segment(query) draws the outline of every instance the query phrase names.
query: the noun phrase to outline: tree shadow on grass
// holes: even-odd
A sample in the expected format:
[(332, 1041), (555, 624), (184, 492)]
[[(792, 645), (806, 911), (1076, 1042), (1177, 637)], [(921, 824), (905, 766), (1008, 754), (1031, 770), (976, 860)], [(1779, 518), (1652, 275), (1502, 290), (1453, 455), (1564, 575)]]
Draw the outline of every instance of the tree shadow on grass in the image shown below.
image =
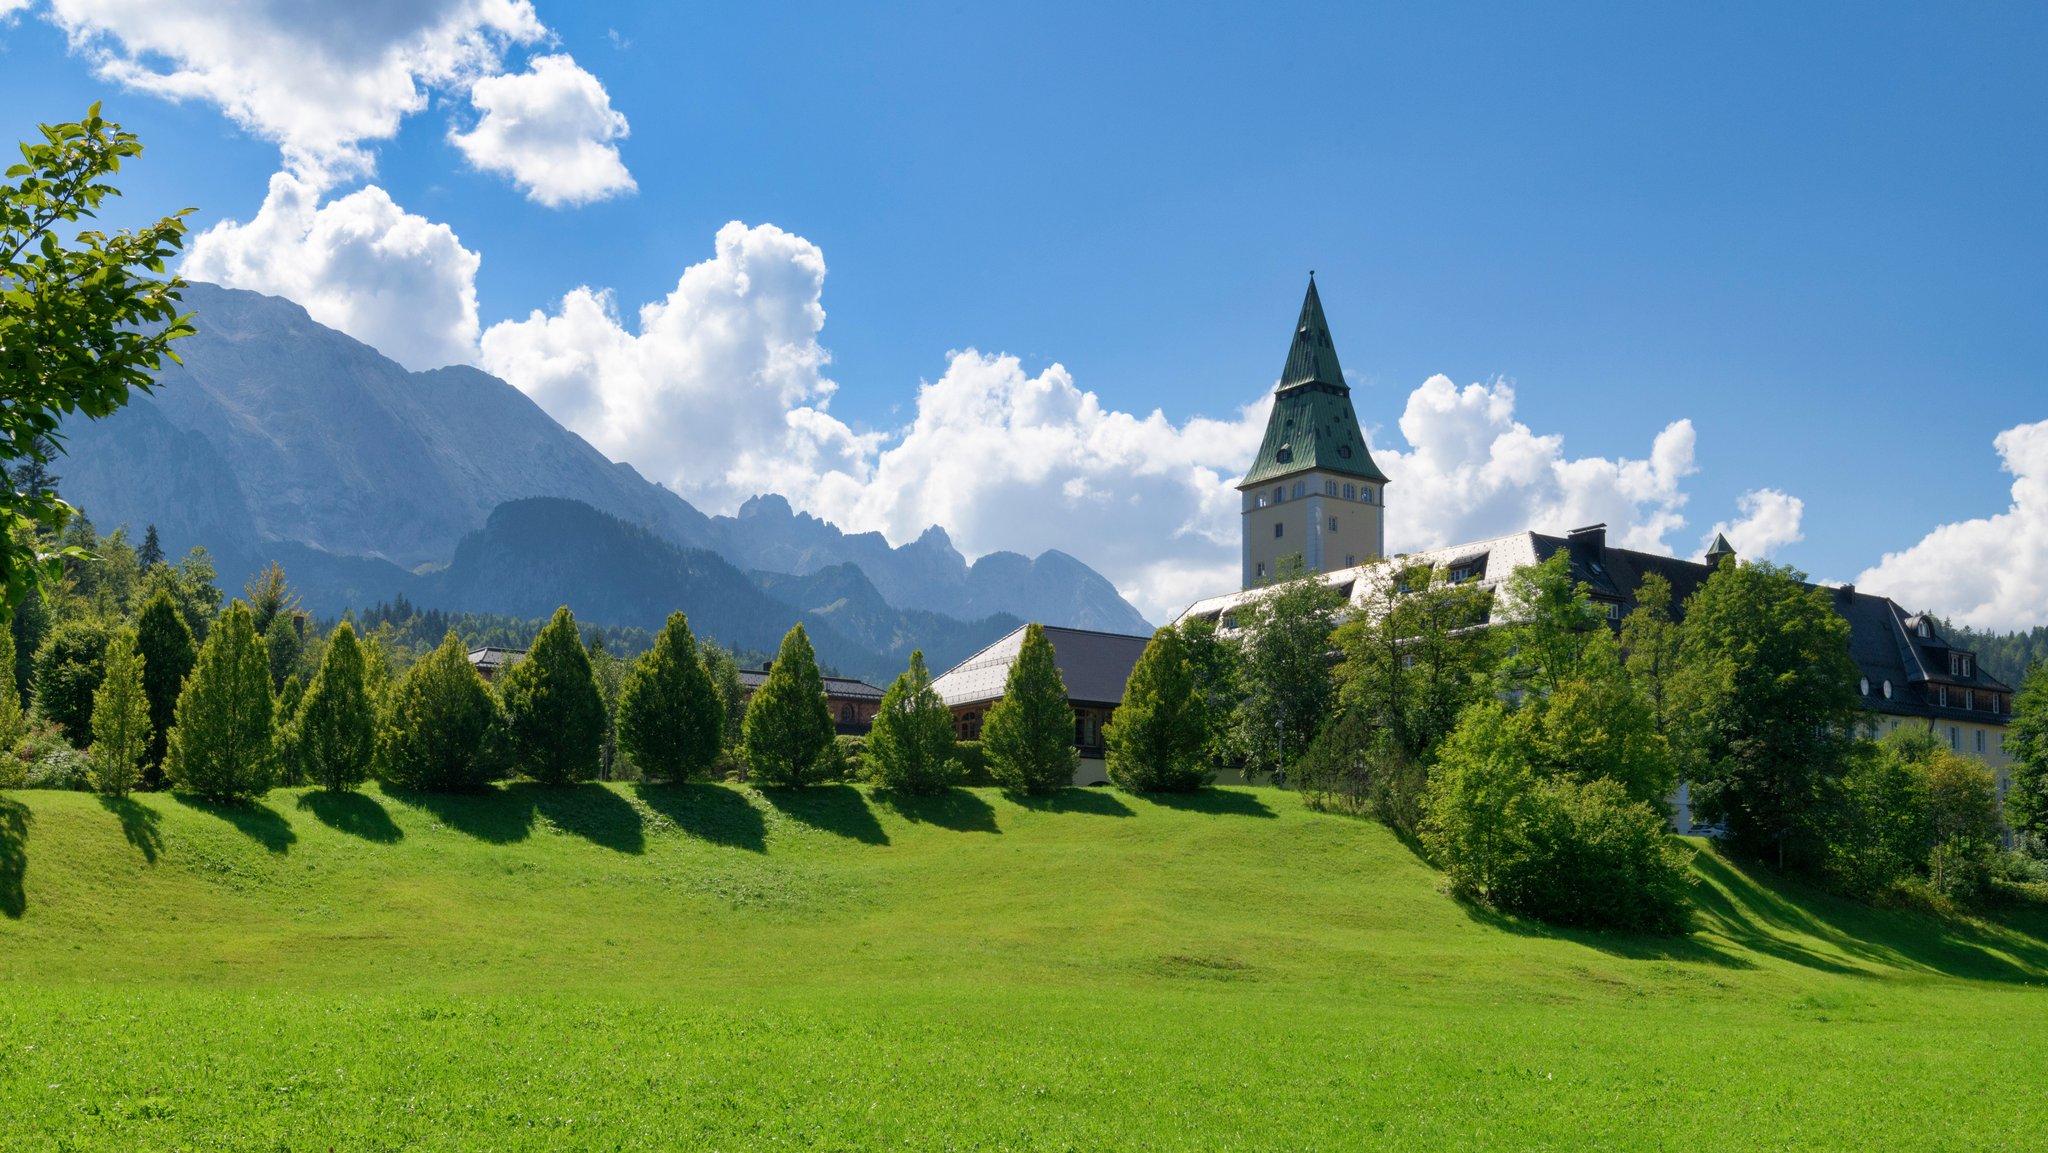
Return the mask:
[(0, 797), (0, 913), (11, 919), (20, 919), (25, 911), (26, 842), (32, 815), (26, 806), (9, 798)]
[(1055, 813), (1073, 813), (1120, 817), (1131, 817), (1136, 813), (1114, 794), (1104, 789), (1088, 787), (1068, 787), (1044, 794), (1009, 793), (1006, 797), (1020, 807), (1036, 811)]
[(536, 813), (562, 832), (581, 837), (597, 845), (624, 853), (639, 854), (646, 848), (641, 814), (630, 802), (604, 785), (593, 782), (566, 786), (546, 785), (523, 782), (508, 787), (507, 791), (525, 795)]
[[(1665, 935), (1576, 929), (1549, 925), (1535, 919), (1503, 913), (1460, 897), (1456, 902), (1468, 918), (1486, 927), (1526, 938), (1569, 941), (1615, 956), (1633, 960), (1662, 960), (1710, 964), (1731, 969), (1753, 969), (1757, 967), (1753, 961), (1729, 952), (1695, 935)], [(1856, 971), (1846, 966), (1834, 966), (1835, 971), (1849, 973)]]
[(674, 784), (636, 782), (632, 785), (636, 798), (651, 810), (674, 824), (687, 835), (713, 843), (765, 853), (765, 821), (761, 812), (739, 790), (720, 784), (697, 782)]
[(536, 812), (532, 800), (523, 794), (499, 787), (488, 787), (477, 792), (456, 794), (406, 790), (387, 794), (406, 805), (426, 811), (440, 824), (480, 840), (494, 844), (507, 844), (525, 840), (530, 834)]
[(268, 806), (252, 800), (215, 801), (194, 794), (172, 793), (173, 799), (187, 807), (219, 818), (273, 853), (285, 854), (297, 838), (286, 818)]
[(1139, 794), (1147, 801), (1165, 807), (1185, 811), (1211, 814), (1274, 818), (1278, 815), (1254, 794), (1248, 791), (1209, 787), (1186, 793), (1155, 793)]
[(886, 845), (889, 840), (859, 789), (843, 784), (802, 787), (766, 787), (758, 790), (764, 799), (786, 817), (809, 826), (867, 844)]
[(994, 808), (980, 796), (961, 788), (950, 788), (941, 792), (927, 795), (916, 795), (890, 790), (877, 791), (874, 798), (905, 819), (915, 823), (931, 824), (954, 831), (1000, 833)]
[(315, 789), (301, 795), (296, 807), (310, 812), (325, 825), (337, 831), (379, 844), (393, 844), (403, 839), (403, 832), (392, 820), (386, 809), (374, 798), (359, 792), (344, 790)]
[(131, 796), (112, 796), (103, 794), (97, 798), (100, 805), (118, 818), (125, 839), (141, 853), (147, 863), (154, 865), (162, 847), (162, 837), (159, 827), (161, 816), (156, 809), (142, 804)]

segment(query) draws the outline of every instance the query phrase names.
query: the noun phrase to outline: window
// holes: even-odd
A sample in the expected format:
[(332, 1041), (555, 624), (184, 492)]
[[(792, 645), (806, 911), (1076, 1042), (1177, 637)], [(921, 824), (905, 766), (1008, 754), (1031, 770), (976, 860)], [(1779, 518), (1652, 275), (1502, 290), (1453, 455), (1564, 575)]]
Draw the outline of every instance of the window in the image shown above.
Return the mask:
[(1346, 554), (1345, 563), (1345, 567), (1355, 567), (1356, 563), (1356, 559), (1355, 554)]
[(1962, 665), (1962, 677), (1969, 678), (1973, 676), (1973, 658), (1967, 655), (1963, 658)]
[(1927, 638), (1931, 636), (1931, 630), (1929, 625), (1925, 620), (1922, 620), (1917, 623), (1916, 629), (1918, 637)]
[(1370, 486), (1361, 488), (1361, 492), (1364, 502), (1369, 504), (1376, 503), (1376, 493)]
[(1983, 755), (1986, 751), (1986, 735), (1984, 731), (1980, 729), (1974, 732), (1974, 742), (1975, 752)]
[(1265, 567), (1262, 561), (1255, 565), (1255, 577), (1262, 578), (1265, 576)]
[(1285, 497), (1285, 486), (1276, 486), (1273, 493), (1273, 500), (1276, 504), (1284, 501)]
[(1952, 751), (1960, 751), (1961, 747), (1959, 728), (1955, 726), (1949, 726), (1949, 742)]
[(1338, 518), (1332, 515), (1328, 522), (1329, 531), (1334, 533), (1338, 531)]
[(1256, 507), (1263, 508), (1267, 506), (1268, 500), (1264, 494), (1259, 494), (1256, 499)]
[(1860, 691), (1861, 695), (1868, 696), (1870, 693), (1870, 683), (1867, 677), (1863, 677), (1860, 681)]
[(1965, 701), (1964, 707), (1968, 709), (1975, 710), (1977, 706), (1974, 693), (1974, 689), (1964, 689)]
[(1292, 462), (1293, 456), (1291, 446), (1282, 446), (1276, 454), (1276, 462), (1282, 464), (1287, 464)]
[(1622, 618), (1622, 605), (1618, 602), (1608, 602), (1606, 606), (1606, 613), (1607, 619), (1611, 622), (1619, 622)]
[(1293, 498), (1300, 499), (1306, 495), (1306, 484), (1302, 481), (1296, 481), (1293, 487)]
[(1338, 482), (1331, 480), (1326, 480), (1325, 485), (1325, 495), (1334, 497), (1339, 495), (1339, 489)]
[(1882, 682), (1882, 694), (1884, 698), (1888, 700), (1892, 698), (1893, 694), (1893, 690), (1891, 682), (1888, 679)]
[(1345, 484), (1343, 487), (1343, 499), (1348, 500), (1352, 500), (1356, 499), (1356, 486), (1352, 484)]
[(1940, 707), (1947, 707), (1949, 703), (1948, 696), (1948, 688), (1946, 685), (1938, 686), (1937, 693), (1937, 700)]
[(1284, 537), (1284, 523), (1275, 523), (1274, 528), (1274, 534), (1275, 539)]

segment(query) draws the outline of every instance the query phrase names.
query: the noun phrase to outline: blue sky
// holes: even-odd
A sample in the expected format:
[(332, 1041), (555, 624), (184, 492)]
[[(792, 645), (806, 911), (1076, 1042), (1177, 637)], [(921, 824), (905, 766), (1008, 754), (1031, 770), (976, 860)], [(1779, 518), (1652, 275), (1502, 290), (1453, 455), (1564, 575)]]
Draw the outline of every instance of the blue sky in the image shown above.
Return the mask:
[[(1512, 387), (1510, 422), (1561, 440), (1548, 463), (1649, 461), (1661, 430), (1690, 421), (1689, 462), (1635, 488), (1614, 517), (1684, 555), (1717, 523), (1740, 524), (1745, 493), (1797, 498), (1796, 529), (1777, 523), (1773, 557), (1845, 581), (1946, 524), (2013, 514), (1971, 539), (2019, 538), (2040, 552), (2039, 509), (2018, 509), (1994, 437), (2048, 417), (2048, 231), (2039, 208), (2048, 179), (2048, 10), (2038, 6), (1721, 5), (1133, 6), (566, 5), (537, 0), (530, 13), (546, 32), (508, 35), (487, 71), (517, 72), (537, 56), (571, 56), (631, 126), (612, 146), (635, 188), (586, 203), (549, 207), (450, 143), (479, 120), (468, 77), (420, 84), (430, 103), (361, 145), (371, 166), (314, 181), (321, 205), (374, 186), (403, 214), (444, 226), (474, 255), (475, 327), (520, 321), (581, 285), (609, 291), (622, 333), (712, 252), (724, 224), (773, 225), (823, 254), (822, 330), (761, 338), (830, 351), (811, 377), (782, 379), (767, 418), (823, 403), (836, 427), (806, 467), (844, 480), (810, 489), (781, 441), (763, 441), (711, 479), (693, 466), (573, 414), (593, 396), (610, 396), (612, 426), (687, 389), (746, 388), (718, 375), (780, 361), (714, 352), (688, 381), (623, 385), (604, 367), (571, 384), (503, 373), (601, 446), (715, 510), (767, 484), (832, 518), (904, 539), (938, 520), (968, 549), (1060, 547), (1102, 568), (1152, 614), (1234, 565), (1234, 517), (1209, 485), (1192, 495), (1085, 469), (1007, 494), (966, 484), (903, 431), (919, 413), (919, 381), (1016, 398), (1044, 393), (1073, 421), (1075, 391), (1142, 427), (1155, 408), (1169, 427), (1124, 469), (1226, 468), (1199, 417), (1236, 425), (1277, 373), (1308, 269), (1315, 268), (1361, 417), (1396, 459), (1414, 450), (1398, 424), (1414, 392), (1436, 373), (1458, 386)], [(37, 0), (0, 33), (16, 137), (98, 99), (150, 144), (126, 182), (133, 211), (197, 204), (197, 226), (256, 220), (290, 134), (201, 94), (176, 103), (106, 75), (107, 54), (202, 72), (236, 68), (232, 44), (200, 60), (189, 35), (107, 0)], [(1573, 490), (1451, 502), (1467, 461), (1441, 450), (1407, 507), (1397, 463), (1389, 516), (1476, 536), (1603, 505)], [(2023, 623), (2044, 584), (1950, 595), (1954, 570), (1932, 559), (1889, 572), (1903, 594), (1986, 623)], [(1180, 578), (1115, 548), (1149, 521), (1170, 538)], [(531, 352), (539, 333), (509, 333), (491, 369)], [(1032, 492), (1063, 492), (1076, 514), (1032, 513)], [(309, 282), (274, 267), (243, 273), (259, 289)], [(854, 488), (917, 488), (921, 499), (891, 504)], [(289, 103), (289, 74), (254, 89)], [(386, 348), (373, 320), (340, 325)], [(1023, 440), (1012, 412), (995, 432)]]

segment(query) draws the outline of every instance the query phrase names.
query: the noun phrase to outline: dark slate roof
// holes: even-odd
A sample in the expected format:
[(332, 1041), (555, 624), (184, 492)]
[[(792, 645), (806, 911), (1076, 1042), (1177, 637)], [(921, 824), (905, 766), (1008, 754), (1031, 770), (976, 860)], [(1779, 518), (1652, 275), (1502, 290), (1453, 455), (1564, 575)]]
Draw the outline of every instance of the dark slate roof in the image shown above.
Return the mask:
[[(825, 694), (829, 698), (879, 700), (886, 694), (884, 689), (857, 679), (833, 676), (822, 676)], [(738, 679), (743, 689), (750, 692), (759, 688), (765, 681), (768, 674), (763, 670), (743, 669), (738, 671)]]
[[(1120, 703), (1129, 675), (1150, 637), (1047, 626), (1043, 629), (1052, 647), (1070, 702), (1111, 706)], [(934, 679), (934, 686), (949, 706), (998, 700), (1003, 694), (1008, 671), (1020, 651), (1026, 627), (1018, 628)]]
[(1259, 453), (1238, 487), (1244, 487), (1311, 470), (1321, 470), (1385, 483), (1387, 479), (1374, 463), (1355, 413), (1313, 279), (1311, 279)]
[(527, 655), (527, 650), (487, 646), (468, 651), (468, 659), (472, 665), (480, 669), (496, 669), (506, 667), (516, 663)]

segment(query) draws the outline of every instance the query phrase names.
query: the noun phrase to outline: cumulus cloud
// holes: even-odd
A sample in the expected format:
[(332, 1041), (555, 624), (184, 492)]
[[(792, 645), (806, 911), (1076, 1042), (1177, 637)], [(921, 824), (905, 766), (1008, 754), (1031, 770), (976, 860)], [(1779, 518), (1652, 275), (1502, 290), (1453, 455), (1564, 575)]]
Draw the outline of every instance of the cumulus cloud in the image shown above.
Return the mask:
[(2048, 420), (2009, 428), (1993, 439), (2005, 470), (2013, 474), (2012, 503), (2004, 513), (1940, 525), (1912, 547), (1886, 555), (1856, 579), (1861, 588), (1890, 596), (1913, 610), (1931, 610), (1974, 628), (2024, 629), (2048, 623)]
[(179, 272), (188, 278), (284, 296), (302, 305), (317, 320), (362, 340), (414, 370), (474, 361), (479, 327), (474, 279), (480, 262), (449, 227), (403, 211), (381, 188), (370, 186), (322, 205), (319, 186), (290, 172), (274, 175), (261, 208), (250, 222), (223, 221), (193, 238)]
[(666, 299), (642, 306), (629, 332), (610, 293), (583, 286), (567, 294), (555, 310), (495, 325), (481, 338), (482, 365), (525, 391), (559, 420), (604, 451), (716, 510), (799, 473), (855, 471), (874, 443), (828, 415), (835, 384), (823, 374), (830, 357), (816, 340), (826, 317), (821, 301), (826, 262), (816, 245), (772, 225), (750, 227), (734, 221), (717, 232), (714, 256), (687, 269)]
[(1803, 500), (1774, 489), (1765, 488), (1748, 491), (1738, 498), (1739, 518), (1733, 522), (1719, 521), (1700, 538), (1700, 554), (1708, 549), (1717, 534), (1724, 534), (1739, 556), (1746, 559), (1766, 559), (1779, 549), (1802, 540)]
[(210, 101), (250, 132), (279, 144), (291, 171), (320, 182), (369, 172), (374, 165), (362, 142), (391, 138), (404, 117), (427, 106), (429, 89), (495, 73), (508, 44), (535, 42), (547, 34), (527, 0), (372, 0), (348, 5), (264, 3), (259, 0), (222, 0), (206, 4), (165, 4), (142, 0), (52, 0), (48, 15), (103, 78), (169, 99)]
[(1390, 478), (1387, 548), (1394, 552), (1417, 551), (1524, 529), (1557, 532), (1604, 521), (1615, 544), (1645, 551), (1667, 551), (1665, 536), (1685, 522), (1681, 511), (1687, 499), (1679, 483), (1694, 471), (1695, 431), (1689, 419), (1672, 422), (1654, 438), (1646, 459), (1567, 456), (1561, 435), (1537, 435), (1514, 417), (1515, 392), (1505, 381), (1459, 387), (1440, 374), (1427, 380), (1408, 397), (1399, 425), (1410, 450), (1372, 449)]
[(508, 175), (535, 200), (551, 207), (589, 203), (636, 189), (613, 141), (627, 136), (627, 119), (612, 108), (608, 94), (598, 79), (564, 54), (536, 58), (525, 73), (480, 77), (470, 86), (471, 101), (483, 116), (472, 131), (451, 133), (450, 139), (478, 169)]

